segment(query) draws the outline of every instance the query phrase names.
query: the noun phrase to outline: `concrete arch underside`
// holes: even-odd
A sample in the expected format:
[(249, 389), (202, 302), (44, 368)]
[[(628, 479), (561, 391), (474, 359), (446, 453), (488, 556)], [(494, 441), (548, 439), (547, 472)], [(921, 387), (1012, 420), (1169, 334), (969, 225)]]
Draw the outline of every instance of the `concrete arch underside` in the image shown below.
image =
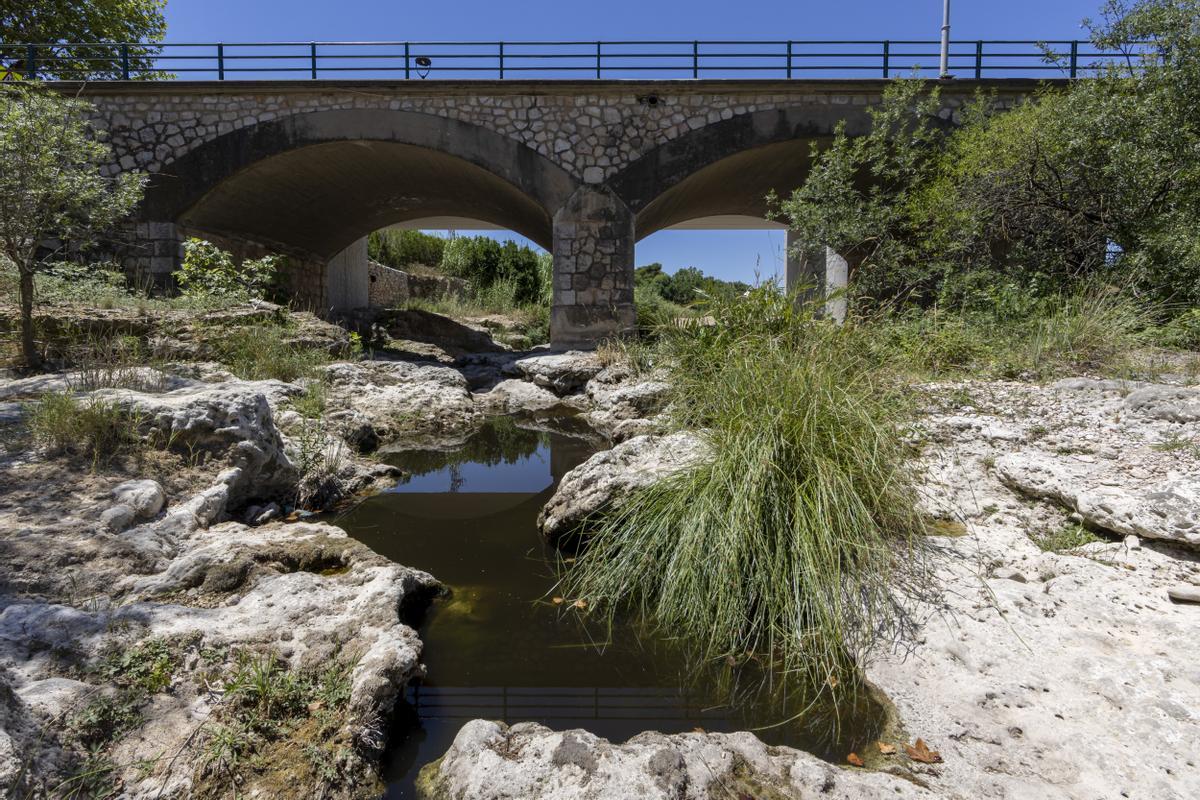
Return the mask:
[(574, 191), (575, 182), (565, 170), (517, 142), (481, 127), (433, 115), (373, 110), (312, 112), (250, 126), (210, 141), (183, 155), (154, 175), (142, 209), (143, 218), (230, 238), (266, 242), (328, 259), (372, 230), (418, 218), (442, 216), (474, 217), (518, 232), (548, 248), (552, 241), (552, 215)]

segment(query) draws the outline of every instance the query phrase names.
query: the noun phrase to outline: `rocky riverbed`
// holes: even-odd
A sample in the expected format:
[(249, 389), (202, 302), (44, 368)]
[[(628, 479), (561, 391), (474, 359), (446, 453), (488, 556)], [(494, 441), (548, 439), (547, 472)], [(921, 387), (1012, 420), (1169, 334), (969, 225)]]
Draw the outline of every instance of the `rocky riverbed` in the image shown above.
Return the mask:
[[(591, 355), (488, 350), (436, 358), (333, 361), (302, 381), (239, 380), (215, 362), (174, 360), (102, 388), (69, 373), (0, 382), (0, 485), (0, 784), (16, 797), (57, 796), (87, 781), (126, 797), (372, 796), (379, 792), (372, 765), (384, 743), (386, 721), (406, 683), (421, 672), (421, 644), (407, 614), (438, 590), (437, 577), (390, 563), (328, 524), (306, 521), (301, 505), (316, 508), (397, 479), (370, 454), (416, 441), (462, 437), (489, 415), (512, 414), (546, 425), (577, 417), (614, 445), (567, 475), (541, 517), (546, 535), (559, 537), (629, 489), (704, 457), (702, 433), (666, 433), (660, 416), (670, 396), (663, 378)], [(923, 504), (941, 523), (929, 544), (942, 592), (917, 604), (915, 635), (904, 650), (878, 654), (865, 675), (892, 700), (905, 735), (926, 741), (938, 760), (874, 753), (868, 769), (827, 763), (792, 749), (765, 746), (752, 734), (647, 734), (612, 744), (589, 734), (477, 720), (466, 724), (449, 752), (421, 774), (428, 798), (686, 798), (725, 797), (1186, 798), (1200, 795), (1200, 666), (1200, 567), (1200, 388), (1082, 379), (1047, 384), (971, 381), (923, 386), (927, 407), (911, 437), (920, 454)], [(22, 431), (31, 401), (62, 388), (115, 405), (137, 420), (147, 449), (99, 468), (30, 446)], [(255, 729), (269, 761), (240, 774), (222, 755), (223, 735), (238, 731), (253, 696), (241, 682), (249, 662), (303, 686), (326, 686), (320, 670), (345, 663), (343, 690), (303, 697), (276, 738)], [(324, 387), (319, 413), (304, 405), (314, 381)]]

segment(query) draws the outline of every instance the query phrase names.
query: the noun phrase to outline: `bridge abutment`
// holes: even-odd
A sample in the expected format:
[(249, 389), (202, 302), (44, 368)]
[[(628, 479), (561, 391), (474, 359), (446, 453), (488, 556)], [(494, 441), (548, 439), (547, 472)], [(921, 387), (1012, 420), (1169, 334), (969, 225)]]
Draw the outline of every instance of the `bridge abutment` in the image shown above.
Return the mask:
[(579, 188), (553, 217), (553, 297), (551, 313), (551, 345), (556, 348), (593, 347), (603, 339), (632, 333), (637, 325), (633, 301), (634, 236), (634, 215), (626, 204), (608, 187), (584, 185)]

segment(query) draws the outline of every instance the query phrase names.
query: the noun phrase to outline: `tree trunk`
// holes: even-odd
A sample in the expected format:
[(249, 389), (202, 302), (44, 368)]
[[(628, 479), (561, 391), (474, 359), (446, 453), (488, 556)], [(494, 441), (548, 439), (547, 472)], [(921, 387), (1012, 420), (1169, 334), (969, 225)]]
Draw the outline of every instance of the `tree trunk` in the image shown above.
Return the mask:
[(22, 352), (26, 366), (30, 370), (36, 369), (41, 366), (41, 361), (34, 338), (33, 321), (33, 307), (34, 293), (33, 270), (25, 267), (19, 267), (19, 287), (21, 314), (21, 342)]

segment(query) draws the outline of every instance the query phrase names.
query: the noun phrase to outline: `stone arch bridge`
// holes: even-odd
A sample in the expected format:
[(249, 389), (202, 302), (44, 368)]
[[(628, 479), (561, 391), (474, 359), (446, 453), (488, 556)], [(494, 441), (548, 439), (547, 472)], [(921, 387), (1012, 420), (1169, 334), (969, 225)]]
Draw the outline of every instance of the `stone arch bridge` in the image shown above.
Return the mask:
[[(471, 220), (521, 233), (554, 253), (552, 341), (555, 346), (584, 346), (633, 327), (634, 241), (668, 227), (743, 227), (765, 224), (767, 192), (788, 193), (806, 179), (812, 145), (829, 140), (840, 122), (852, 136), (868, 130), (868, 108), (882, 100), (883, 80), (443, 81), (318, 81), (147, 81), (56, 84), (63, 91), (79, 92), (96, 107), (97, 125), (108, 131), (116, 160), (105, 171), (142, 170), (151, 176), (126, 259), (144, 274), (160, 276), (176, 268), (185, 235), (204, 235), (247, 255), (268, 250), (288, 253), (299, 266), (294, 287), (315, 306), (366, 304), (365, 246), (351, 247), (372, 230), (391, 225), (432, 228), (437, 219)], [(943, 116), (949, 119), (980, 88), (998, 93), (1001, 105), (1033, 91), (1035, 80), (998, 79), (943, 82)], [(788, 282), (836, 283), (848, 267), (839, 255), (804, 242), (809, 258), (788, 259)]]

